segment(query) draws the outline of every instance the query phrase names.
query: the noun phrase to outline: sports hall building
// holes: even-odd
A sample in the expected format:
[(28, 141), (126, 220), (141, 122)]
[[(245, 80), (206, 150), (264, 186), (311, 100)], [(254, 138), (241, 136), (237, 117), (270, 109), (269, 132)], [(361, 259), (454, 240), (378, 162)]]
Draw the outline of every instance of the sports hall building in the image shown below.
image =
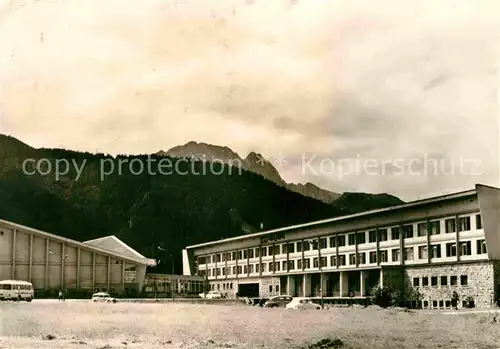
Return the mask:
[(36, 292), (62, 289), (66, 288), (70, 294), (75, 290), (90, 293), (98, 290), (107, 291), (113, 294), (139, 293), (143, 289), (147, 266), (156, 266), (156, 261), (145, 257), (140, 254), (114, 236), (109, 236), (84, 242), (80, 242), (0, 219), (0, 280), (13, 279), (31, 282)]
[(392, 207), (277, 229), (186, 247), (183, 251), (184, 274), (204, 276), (212, 289), (231, 296), (266, 297), (285, 294), (295, 296), (322, 297), (328, 301), (352, 299), (364, 300), (374, 286), (388, 286), (399, 289), (407, 294), (419, 294), (418, 299), (411, 299), (415, 306), (425, 308), (448, 308), (454, 291), (459, 295), (459, 306), (492, 307), (500, 297), (500, 189), (478, 184), (471, 190), (410, 202)]

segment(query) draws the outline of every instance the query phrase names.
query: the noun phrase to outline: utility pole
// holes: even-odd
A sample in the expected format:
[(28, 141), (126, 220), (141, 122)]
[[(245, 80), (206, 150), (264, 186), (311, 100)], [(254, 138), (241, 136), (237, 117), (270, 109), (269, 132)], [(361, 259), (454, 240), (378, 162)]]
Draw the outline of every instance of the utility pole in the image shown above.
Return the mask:
[(176, 274), (175, 273), (175, 261), (172, 254), (170, 254), (171, 259), (172, 263), (172, 275)]
[(171, 285), (171, 291), (172, 299), (173, 301), (175, 297), (174, 295), (175, 291), (174, 293), (175, 290), (174, 285), (174, 280), (175, 280), (176, 283), (178, 281), (173, 278), (173, 274), (172, 276)]
[(155, 276), (154, 281), (154, 287), (155, 301), (157, 298), (157, 279)]

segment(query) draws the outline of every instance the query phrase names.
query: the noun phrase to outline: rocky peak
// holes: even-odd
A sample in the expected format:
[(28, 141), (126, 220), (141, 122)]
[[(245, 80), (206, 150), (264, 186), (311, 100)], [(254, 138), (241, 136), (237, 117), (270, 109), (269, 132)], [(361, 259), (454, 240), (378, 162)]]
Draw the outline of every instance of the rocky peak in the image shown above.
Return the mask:
[(286, 186), (286, 182), (282, 179), (277, 169), (273, 166), (271, 162), (266, 159), (261, 154), (251, 151), (244, 160), (244, 167), (248, 170), (261, 175), (271, 181), (279, 185)]
[(321, 188), (309, 182), (301, 184), (286, 183), (282, 178), (279, 172), (270, 161), (265, 158), (262, 154), (252, 151), (243, 159), (235, 152), (226, 146), (213, 145), (201, 142), (191, 141), (185, 144), (173, 147), (166, 151), (160, 151), (155, 154), (160, 156), (183, 157), (190, 157), (207, 161), (220, 161), (235, 166), (241, 166), (245, 169), (260, 175), (269, 180), (277, 184), (302, 195), (314, 198), (327, 203), (331, 203), (342, 195)]
[(220, 146), (199, 142), (191, 141), (183, 145), (176, 146), (166, 151), (158, 151), (156, 155), (176, 157), (190, 157), (207, 161), (217, 161), (225, 163), (234, 163), (241, 162), (242, 160), (239, 155), (226, 146)]

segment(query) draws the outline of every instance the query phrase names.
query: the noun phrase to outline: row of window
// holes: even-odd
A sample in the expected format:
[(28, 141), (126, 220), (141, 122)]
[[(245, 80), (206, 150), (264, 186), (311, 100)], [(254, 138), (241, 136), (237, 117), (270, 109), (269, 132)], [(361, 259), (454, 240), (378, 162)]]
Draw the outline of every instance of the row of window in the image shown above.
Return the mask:
[[(445, 300), (447, 301), (439, 300), (440, 301), (435, 300), (431, 303), (428, 301), (419, 301), (417, 306), (420, 308), (429, 309), (427, 308), (438, 309), (448, 309), (452, 307), (452, 303), (451, 300)], [(467, 305), (467, 301), (462, 301), (462, 305), (465, 309), (467, 306), (471, 307), (474, 307), (474, 301), (471, 301), (471, 304)]]
[(204, 285), (204, 281), (184, 280), (173, 280), (173, 282), (162, 279), (146, 278), (144, 285), (146, 292), (164, 292), (168, 291), (172, 289), (175, 291), (180, 290), (184, 290), (196, 292), (198, 291), (202, 292)]
[[(211, 285), (211, 290), (220, 290), (222, 289), (223, 291), (228, 290), (233, 290), (233, 283), (224, 283), (220, 284), (216, 284), (218, 285), (212, 284)], [(275, 285), (274, 288), (275, 292), (279, 292), (280, 288), (280, 286), (279, 285)], [(269, 292), (273, 292), (273, 285), (269, 285)], [(221, 286), (222, 284), (222, 288)]]
[[(459, 243), (460, 256), (472, 256), (472, 241), (464, 241)], [(457, 245), (454, 241), (453, 243), (447, 243), (445, 246), (445, 257), (453, 257), (457, 256)], [(430, 245), (430, 258), (441, 258), (442, 256), (441, 249), (442, 251), (442, 245), (438, 244)], [(476, 255), (482, 255), (487, 253), (486, 247), (486, 243), (484, 239), (480, 240), (476, 240)], [(429, 258), (429, 249), (425, 246), (418, 246), (418, 259), (425, 259)], [(413, 248), (405, 249), (405, 260), (413, 260)]]
[[(413, 277), (413, 286), (416, 287), (421, 287), (419, 286), (425, 287), (429, 286), (429, 279), (430, 281), (430, 286), (435, 287), (442, 286), (440, 287), (449, 286), (457, 286), (459, 279), (461, 286), (468, 286), (468, 275), (461, 275), (460, 280), (457, 276), (433, 276), (429, 277), (425, 276), (421, 278), (419, 277)], [(438, 281), (440, 281), (439, 283), (438, 285)], [(449, 283), (448, 281), (449, 278)]]
[[(393, 227), (391, 228), (376, 229), (366, 232), (360, 232), (340, 235), (304, 241), (294, 242), (290, 242), (285, 244), (248, 249), (237, 251), (215, 254), (211, 256), (204, 256), (198, 257), (197, 264), (217, 263), (234, 260), (243, 260), (261, 257), (291, 253), (298, 253), (304, 251), (358, 245), (368, 243), (373, 243), (400, 239), (400, 227)], [(403, 225), (403, 238), (424, 237), (428, 235), (436, 235), (441, 234), (441, 221), (438, 220), (427, 222), (416, 224), (416, 232), (413, 224)], [(468, 216), (457, 219), (453, 218), (444, 220), (444, 233), (448, 234), (457, 232), (457, 226), (459, 232), (471, 230), (471, 217)], [(478, 213), (475, 220), (476, 224), (476, 229), (482, 229), (482, 222), (481, 217)]]
[[(307, 269), (311, 268), (310, 258), (273, 262), (258, 264), (250, 264), (228, 267), (208, 269), (208, 275), (203, 268), (197, 272), (201, 276), (237, 275), (243, 274), (264, 272), (283, 271), (298, 270)], [(348, 256), (349, 265), (356, 266), (356, 253), (352, 253), (347, 255), (343, 254), (326, 257), (318, 257), (312, 258), (313, 261), (312, 268), (346, 266), (346, 256)], [(410, 261), (418, 259), (423, 260), (427, 260), (430, 252), (430, 258), (442, 258), (442, 245), (437, 244), (428, 246), (417, 246), (418, 250), (418, 258), (415, 258), (414, 251), (414, 247), (409, 247), (404, 249), (404, 261)], [(367, 264), (367, 253), (368, 255), (368, 264), (385, 263), (389, 262), (389, 258), (388, 250), (382, 250), (377, 253), (376, 251), (364, 252), (358, 252), (357, 256), (359, 265)], [(461, 256), (468, 256), (472, 255), (472, 241), (465, 241), (459, 243)], [(457, 256), (456, 242), (445, 244), (445, 257), (453, 257)], [(487, 253), (485, 239), (480, 240), (476, 240), (476, 251), (477, 255), (482, 255)], [(391, 262), (398, 262), (400, 259), (400, 248), (390, 249), (391, 255)]]
[(31, 290), (33, 289), (32, 286), (28, 285), (20, 285), (4, 284), (0, 284), (0, 290)]
[[(225, 290), (232, 290), (233, 288), (233, 283), (223, 283), (222, 285), (222, 289)], [(217, 290), (220, 290), (221, 288), (221, 284), (217, 284)], [(213, 290), (215, 290), (215, 286), (213, 283), (211, 286), (212, 291)]]

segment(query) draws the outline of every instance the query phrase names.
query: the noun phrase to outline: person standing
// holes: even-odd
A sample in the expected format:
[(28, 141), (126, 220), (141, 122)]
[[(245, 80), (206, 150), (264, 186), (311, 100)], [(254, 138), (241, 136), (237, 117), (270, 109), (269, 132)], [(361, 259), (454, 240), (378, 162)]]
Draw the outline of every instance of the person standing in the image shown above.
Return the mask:
[(62, 290), (59, 290), (58, 295), (58, 301), (62, 301), (63, 295), (63, 294)]
[(452, 301), (451, 299), (452, 305), (452, 307), (456, 310), (458, 309), (458, 305), (459, 297), (458, 293), (454, 290), (452, 296)]

